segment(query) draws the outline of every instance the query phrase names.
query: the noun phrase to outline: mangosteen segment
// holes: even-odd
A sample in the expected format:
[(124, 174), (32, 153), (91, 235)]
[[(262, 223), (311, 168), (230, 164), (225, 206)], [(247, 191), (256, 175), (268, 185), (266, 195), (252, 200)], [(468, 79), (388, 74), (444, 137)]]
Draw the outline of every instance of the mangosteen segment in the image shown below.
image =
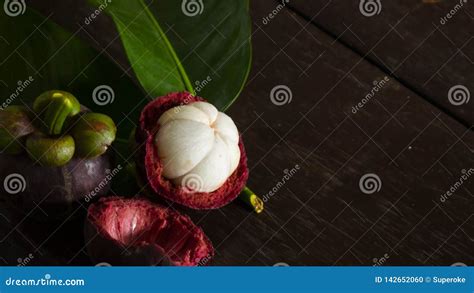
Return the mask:
[(202, 230), (193, 223), (190, 218), (169, 209), (153, 203), (145, 199), (128, 199), (116, 197), (103, 198), (89, 207), (86, 223), (85, 235), (90, 257), (95, 262), (105, 262), (115, 265), (162, 265), (197, 266), (202, 260), (206, 260), (213, 256), (214, 251), (211, 243)]

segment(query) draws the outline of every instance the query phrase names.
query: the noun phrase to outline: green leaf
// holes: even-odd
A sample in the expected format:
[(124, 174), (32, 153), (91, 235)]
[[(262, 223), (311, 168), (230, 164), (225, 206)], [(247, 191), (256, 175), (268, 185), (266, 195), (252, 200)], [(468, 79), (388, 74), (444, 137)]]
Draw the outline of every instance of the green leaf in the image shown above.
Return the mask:
[[(139, 81), (150, 97), (160, 96), (170, 92), (186, 90), (193, 92), (207, 99), (223, 111), (238, 97), (244, 85), (249, 73), (251, 58), (250, 36), (251, 26), (248, 8), (248, 0), (234, 0), (230, 1), (214, 0), (159, 0), (147, 5), (144, 0), (115, 0), (104, 8), (114, 21), (119, 32), (129, 60)], [(98, 6), (103, 4), (103, 0), (89, 0)]]

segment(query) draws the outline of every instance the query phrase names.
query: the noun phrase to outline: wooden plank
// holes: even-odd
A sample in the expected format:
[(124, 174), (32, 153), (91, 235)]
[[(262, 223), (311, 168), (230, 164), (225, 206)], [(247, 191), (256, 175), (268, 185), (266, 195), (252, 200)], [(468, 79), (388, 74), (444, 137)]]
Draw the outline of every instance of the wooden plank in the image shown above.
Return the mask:
[[(474, 137), (470, 131), (391, 78), (361, 110), (353, 114), (352, 109), (373, 89), (373, 82), (382, 80), (385, 74), (299, 17), (283, 10), (266, 25), (257, 22), (276, 9), (271, 4), (253, 1), (252, 17), (255, 21), (254, 48), (254, 66), (249, 83), (244, 93), (230, 111), (244, 133), (252, 170), (249, 184), (263, 197), (282, 180), (285, 171), (298, 164), (302, 167), (267, 203), (267, 208), (264, 216), (248, 215), (229, 206), (221, 211), (231, 219), (229, 227), (223, 225), (221, 212), (214, 212), (201, 223), (218, 247), (219, 254), (215, 263), (221, 265), (270, 265), (281, 262), (297, 265), (372, 265), (386, 254), (388, 258), (385, 264), (426, 265), (449, 265), (455, 262), (473, 263), (470, 251), (474, 229), (472, 190), (472, 181), (468, 182), (444, 203), (438, 198), (457, 181), (463, 170), (473, 165), (472, 149)], [(359, 188), (359, 179), (366, 173), (376, 173), (383, 183), (380, 191), (371, 195), (363, 194)], [(273, 105), (268, 96), (276, 85), (286, 85), (291, 89), (293, 98), (291, 103), (280, 106)]]
[[(474, 89), (474, 73), (473, 69), (474, 59), (474, 5), (465, 1), (427, 1), (421, 0), (379, 1), (380, 5), (365, 4), (366, 9), (360, 10), (359, 4), (376, 1), (345, 1), (341, 0), (323, 1), (293, 0), (287, 4), (319, 27), (381, 68), (387, 73), (391, 74), (407, 87), (411, 88), (421, 96), (455, 117), (467, 126), (474, 125), (474, 102), (468, 102), (467, 94), (450, 102), (448, 93), (452, 87), (459, 85), (465, 86), (472, 96)], [(364, 16), (360, 11), (370, 12), (369, 7), (380, 7), (380, 13), (369, 17)]]
[[(265, 25), (259, 22), (277, 7), (270, 1), (252, 1), (251, 13), (254, 20), (254, 64), (248, 85), (240, 98), (229, 112), (244, 135), (251, 171), (249, 186), (267, 199), (265, 212), (260, 215), (249, 212), (236, 202), (220, 210), (201, 212), (185, 210), (205, 231), (218, 249), (213, 265), (272, 265), (283, 262), (292, 265), (449, 265), (457, 261), (473, 265), (472, 244), (474, 229), (472, 179), (465, 182), (445, 201), (439, 198), (459, 181), (463, 170), (473, 168), (472, 150), (474, 139), (472, 132), (392, 78), (381, 84), (386, 74), (300, 17), (283, 9)], [(63, 264), (89, 264), (82, 250), (82, 223), (80, 218), (70, 223), (55, 223), (40, 233), (34, 233), (37, 245), (53, 254)], [(375, 173), (381, 180), (380, 191), (367, 195), (358, 187), (361, 176)], [(292, 101), (278, 106), (269, 98), (273, 88), (286, 85), (292, 92)], [(378, 91), (359, 109), (353, 110), (374, 88), (373, 81), (377, 81)], [(94, 35), (100, 47), (107, 45), (99, 36)], [(284, 179), (289, 172), (292, 178)]]
[(21, 223), (23, 216), (13, 212), (11, 208), (5, 203), (4, 199), (0, 199), (0, 266), (21, 266), (44, 265), (59, 265), (54, 254), (50, 254), (37, 245), (31, 235), (21, 228)]

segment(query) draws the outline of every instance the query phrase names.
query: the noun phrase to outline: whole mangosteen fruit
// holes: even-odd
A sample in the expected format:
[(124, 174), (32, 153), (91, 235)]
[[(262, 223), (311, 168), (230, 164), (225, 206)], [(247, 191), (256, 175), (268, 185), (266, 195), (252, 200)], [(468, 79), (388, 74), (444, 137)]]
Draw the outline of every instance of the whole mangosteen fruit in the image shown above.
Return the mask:
[(56, 219), (68, 214), (87, 198), (87, 202), (92, 198), (90, 194), (98, 197), (108, 193), (111, 183), (105, 179), (111, 167), (111, 155), (106, 151), (115, 138), (116, 128), (112, 120), (106, 115), (88, 112), (71, 93), (57, 90), (42, 93), (34, 102), (32, 107), (24, 106), (10, 106), (0, 111), (0, 179), (3, 186), (0, 190), (0, 195), (20, 211), (28, 214), (34, 211), (33, 215), (38, 216), (42, 219)]

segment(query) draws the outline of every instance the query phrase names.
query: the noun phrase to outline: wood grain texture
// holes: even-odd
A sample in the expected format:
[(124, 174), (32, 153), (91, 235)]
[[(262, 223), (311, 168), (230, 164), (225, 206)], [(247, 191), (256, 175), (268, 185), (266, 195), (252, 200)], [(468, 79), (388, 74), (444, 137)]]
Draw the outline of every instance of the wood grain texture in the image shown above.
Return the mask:
[[(235, 202), (219, 210), (202, 213), (180, 208), (202, 227), (218, 251), (212, 265), (272, 265), (282, 262), (292, 265), (372, 265), (381, 263), (387, 265), (450, 265), (457, 262), (473, 265), (474, 222), (473, 179), (467, 180), (444, 202), (439, 198), (458, 182), (463, 170), (474, 168), (473, 146), (474, 136), (467, 128), (391, 77), (369, 101), (354, 114), (353, 109), (387, 74), (296, 14), (284, 9), (266, 24), (261, 21), (276, 9), (273, 1), (252, 1), (254, 63), (249, 81), (241, 97), (229, 111), (243, 133), (251, 171), (249, 186), (262, 197), (267, 199), (264, 214), (256, 215)], [(83, 248), (82, 231), (83, 207), (73, 221), (66, 223), (54, 223), (44, 226), (29, 219), (19, 226), (34, 240), (34, 245), (50, 253), (61, 264), (91, 265)], [(364, 194), (359, 187), (359, 178), (368, 173), (375, 173), (381, 180), (380, 190), (372, 194)], [(271, 102), (270, 93), (278, 85), (288, 86), (292, 93), (291, 102), (278, 106)], [(24, 254), (25, 240), (9, 238), (15, 250), (8, 250), (8, 259), (13, 260)], [(98, 35), (94, 35), (99, 47), (108, 44)], [(52, 257), (36, 258), (45, 265)], [(4, 254), (7, 241), (0, 245), (0, 251)], [(295, 173), (288, 180), (283, 177), (290, 172)], [(8, 231), (8, 225), (2, 225), (1, 232)], [(10, 225), (18, 224), (12, 217)]]
[(360, 12), (359, 4), (375, 1), (345, 1), (341, 0), (319, 1), (292, 0), (287, 5), (336, 38), (365, 58), (396, 78), (406, 86), (414, 90), (423, 97), (452, 115), (467, 126), (474, 125), (474, 102), (454, 106), (448, 99), (449, 89), (456, 85), (462, 85), (468, 88), (472, 95), (474, 91), (474, 74), (473, 70), (474, 60), (474, 5), (466, 1), (425, 1), (419, 0), (381, 1), (379, 14), (367, 17)]
[[(56, 253), (51, 254), (38, 245), (30, 234), (22, 225), (28, 219), (15, 212), (12, 212), (12, 208), (6, 203), (3, 197), (4, 195), (2, 189), (2, 199), (0, 199), (0, 266), (19, 266), (42, 265), (60, 265), (56, 257)], [(43, 227), (38, 231), (44, 231)]]

